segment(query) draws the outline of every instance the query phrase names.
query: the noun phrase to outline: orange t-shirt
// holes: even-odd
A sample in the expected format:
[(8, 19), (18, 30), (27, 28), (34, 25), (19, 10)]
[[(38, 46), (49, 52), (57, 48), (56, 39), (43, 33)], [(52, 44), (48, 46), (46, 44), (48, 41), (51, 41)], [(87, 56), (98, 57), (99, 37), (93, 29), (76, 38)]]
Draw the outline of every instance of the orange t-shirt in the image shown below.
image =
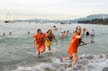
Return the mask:
[(40, 33), (42, 34), (34, 34), (34, 36), (33, 36), (35, 40), (37, 49), (39, 52), (40, 49), (45, 50), (45, 42), (46, 34), (44, 33)]
[(74, 33), (71, 41), (68, 49), (68, 54), (71, 55), (74, 53), (77, 53), (77, 51), (79, 44), (79, 40), (76, 36), (79, 34), (75, 33)]

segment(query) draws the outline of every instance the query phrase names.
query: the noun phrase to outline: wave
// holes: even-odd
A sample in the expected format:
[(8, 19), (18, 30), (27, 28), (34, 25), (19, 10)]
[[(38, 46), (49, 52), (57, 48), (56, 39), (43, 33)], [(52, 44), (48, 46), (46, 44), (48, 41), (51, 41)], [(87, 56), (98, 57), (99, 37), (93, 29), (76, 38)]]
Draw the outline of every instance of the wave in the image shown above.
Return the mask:
[(44, 62), (31, 66), (19, 66), (14, 70), (11, 71), (107, 71), (108, 69), (108, 55), (100, 54), (102, 55), (92, 55), (88, 54), (90, 55), (82, 55), (79, 57), (79, 61), (78, 62), (74, 68), (68, 66), (72, 63), (71, 62), (70, 60), (68, 61), (60, 62), (60, 59), (58, 58), (53, 57), (51, 58), (51, 62)]

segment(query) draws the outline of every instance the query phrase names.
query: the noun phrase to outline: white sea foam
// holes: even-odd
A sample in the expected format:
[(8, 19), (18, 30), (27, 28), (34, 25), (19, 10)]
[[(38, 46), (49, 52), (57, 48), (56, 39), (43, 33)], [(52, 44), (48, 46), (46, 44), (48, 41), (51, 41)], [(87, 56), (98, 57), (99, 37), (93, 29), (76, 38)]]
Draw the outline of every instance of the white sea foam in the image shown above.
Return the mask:
[[(102, 70), (106, 67), (108, 67), (108, 60), (105, 55), (102, 57), (103, 56), (101, 55), (84, 55), (80, 56), (80, 58), (77, 64), (74, 68), (70, 67), (68, 67), (69, 63), (66, 63), (70, 61), (62, 62), (64, 63), (60, 62), (60, 59), (58, 58), (52, 58), (52, 62), (47, 63), (49, 62), (42, 63), (32, 66), (24, 67), (26, 66), (20, 66), (16, 69), (12, 71), (104, 71)], [(103, 58), (99, 58), (97, 57), (101, 57)]]
[[(108, 43), (107, 45), (108, 40), (105, 38), (108, 38), (107, 33), (108, 29), (106, 25), (89, 25), (89, 26), (85, 24), (64, 24), (64, 25), (48, 23), (49, 24), (44, 24), (26, 23), (16, 23), (12, 24), (2, 24), (2, 26), (0, 26), (0, 55), (0, 62), (4, 64), (5, 69), (7, 68), (7, 70), (3, 70), (4, 71), (11, 71), (13, 70), (8, 70), (8, 68), (12, 69), (14, 68), (14, 70), (13, 71), (48, 71), (70, 71), (73, 69), (67, 66), (70, 64), (70, 61), (60, 62), (60, 59), (55, 57), (64, 56), (66, 55), (67, 47), (68, 46), (70, 41), (67, 39), (64, 40), (64, 41), (57, 39), (58, 41), (58, 46), (52, 45), (52, 51), (51, 49), (52, 54), (50, 55), (49, 51), (44, 54), (41, 54), (42, 56), (41, 60), (37, 59), (35, 60), (36, 55), (35, 50), (32, 49), (32, 45), (29, 45), (33, 43), (32, 41), (33, 39), (33, 34), (36, 33), (37, 29), (40, 28), (41, 28), (43, 32), (45, 32), (54, 25), (56, 25), (58, 29), (57, 31), (54, 31), (55, 37), (56, 35), (58, 39), (60, 36), (61, 31), (68, 30), (72, 33), (76, 26), (77, 25), (82, 25), (80, 26), (85, 27), (89, 30), (93, 28), (96, 32), (95, 41), (97, 42), (93, 44), (90, 44), (86, 46), (79, 47), (79, 52), (80, 56), (79, 59), (78, 63), (74, 69), (72, 70), (75, 71), (102, 71), (105, 66), (106, 68), (104, 69), (108, 69), (108, 55), (103, 55), (108, 53), (108, 49), (105, 47), (108, 47)], [(101, 55), (86, 55), (91, 53), (93, 54), (97, 54), (104, 53)], [(6, 36), (2, 36), (3, 31), (4, 32), (6, 33)], [(12, 32), (12, 36), (9, 36), (9, 32)], [(6, 63), (5, 64), (5, 60), (9, 62), (11, 64)], [(30, 35), (27, 34), (27, 32), (30, 32)], [(85, 53), (85, 55), (81, 55), (81, 54)], [(69, 40), (71, 37), (72, 36), (69, 36)], [(33, 60), (34, 58), (34, 61), (30, 61), (31, 60)], [(21, 65), (17, 65), (17, 64), (21, 63), (19, 64)], [(17, 66), (16, 68), (13, 67)], [(88, 39), (85, 40), (88, 41)], [(12, 61), (15, 60), (15, 62)], [(16, 61), (19, 60), (21, 61)], [(31, 55), (31, 59), (30, 57)], [(34, 64), (35, 62), (36, 64)], [(15, 65), (13, 65), (14, 63)], [(1, 69), (0, 71), (2, 71)], [(24, 59), (26, 60), (23, 60)]]

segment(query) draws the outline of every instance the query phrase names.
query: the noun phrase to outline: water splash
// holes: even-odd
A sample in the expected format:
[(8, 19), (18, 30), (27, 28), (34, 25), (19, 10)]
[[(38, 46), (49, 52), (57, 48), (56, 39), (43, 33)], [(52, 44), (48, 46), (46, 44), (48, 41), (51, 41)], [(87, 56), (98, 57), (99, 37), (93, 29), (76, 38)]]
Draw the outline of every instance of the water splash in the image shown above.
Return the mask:
[(51, 60), (53, 61), (49, 62), (45, 62), (37, 64), (33, 66), (27, 66), (29, 67), (24, 66), (20, 66), (16, 69), (12, 71), (106, 71), (106, 70), (108, 67), (108, 60), (107, 55), (101, 54), (103, 55), (81, 55), (79, 58), (79, 60), (77, 64), (74, 68), (70, 67), (69, 68), (69, 64), (71, 64), (71, 62), (69, 61), (64, 62), (60, 62), (60, 60), (61, 59), (52, 57)]

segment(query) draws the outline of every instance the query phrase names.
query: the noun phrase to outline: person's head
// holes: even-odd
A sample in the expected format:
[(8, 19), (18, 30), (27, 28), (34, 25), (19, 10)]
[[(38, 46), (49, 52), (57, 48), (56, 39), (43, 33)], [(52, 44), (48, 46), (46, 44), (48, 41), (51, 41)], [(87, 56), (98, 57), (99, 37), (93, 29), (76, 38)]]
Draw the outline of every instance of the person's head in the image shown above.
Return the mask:
[(55, 25), (52, 27), (57, 27)]
[(77, 26), (75, 32), (79, 34), (81, 33), (81, 27), (79, 26)]
[(67, 30), (67, 33), (69, 33), (69, 30)]
[(37, 29), (37, 33), (42, 33), (41, 29)]

